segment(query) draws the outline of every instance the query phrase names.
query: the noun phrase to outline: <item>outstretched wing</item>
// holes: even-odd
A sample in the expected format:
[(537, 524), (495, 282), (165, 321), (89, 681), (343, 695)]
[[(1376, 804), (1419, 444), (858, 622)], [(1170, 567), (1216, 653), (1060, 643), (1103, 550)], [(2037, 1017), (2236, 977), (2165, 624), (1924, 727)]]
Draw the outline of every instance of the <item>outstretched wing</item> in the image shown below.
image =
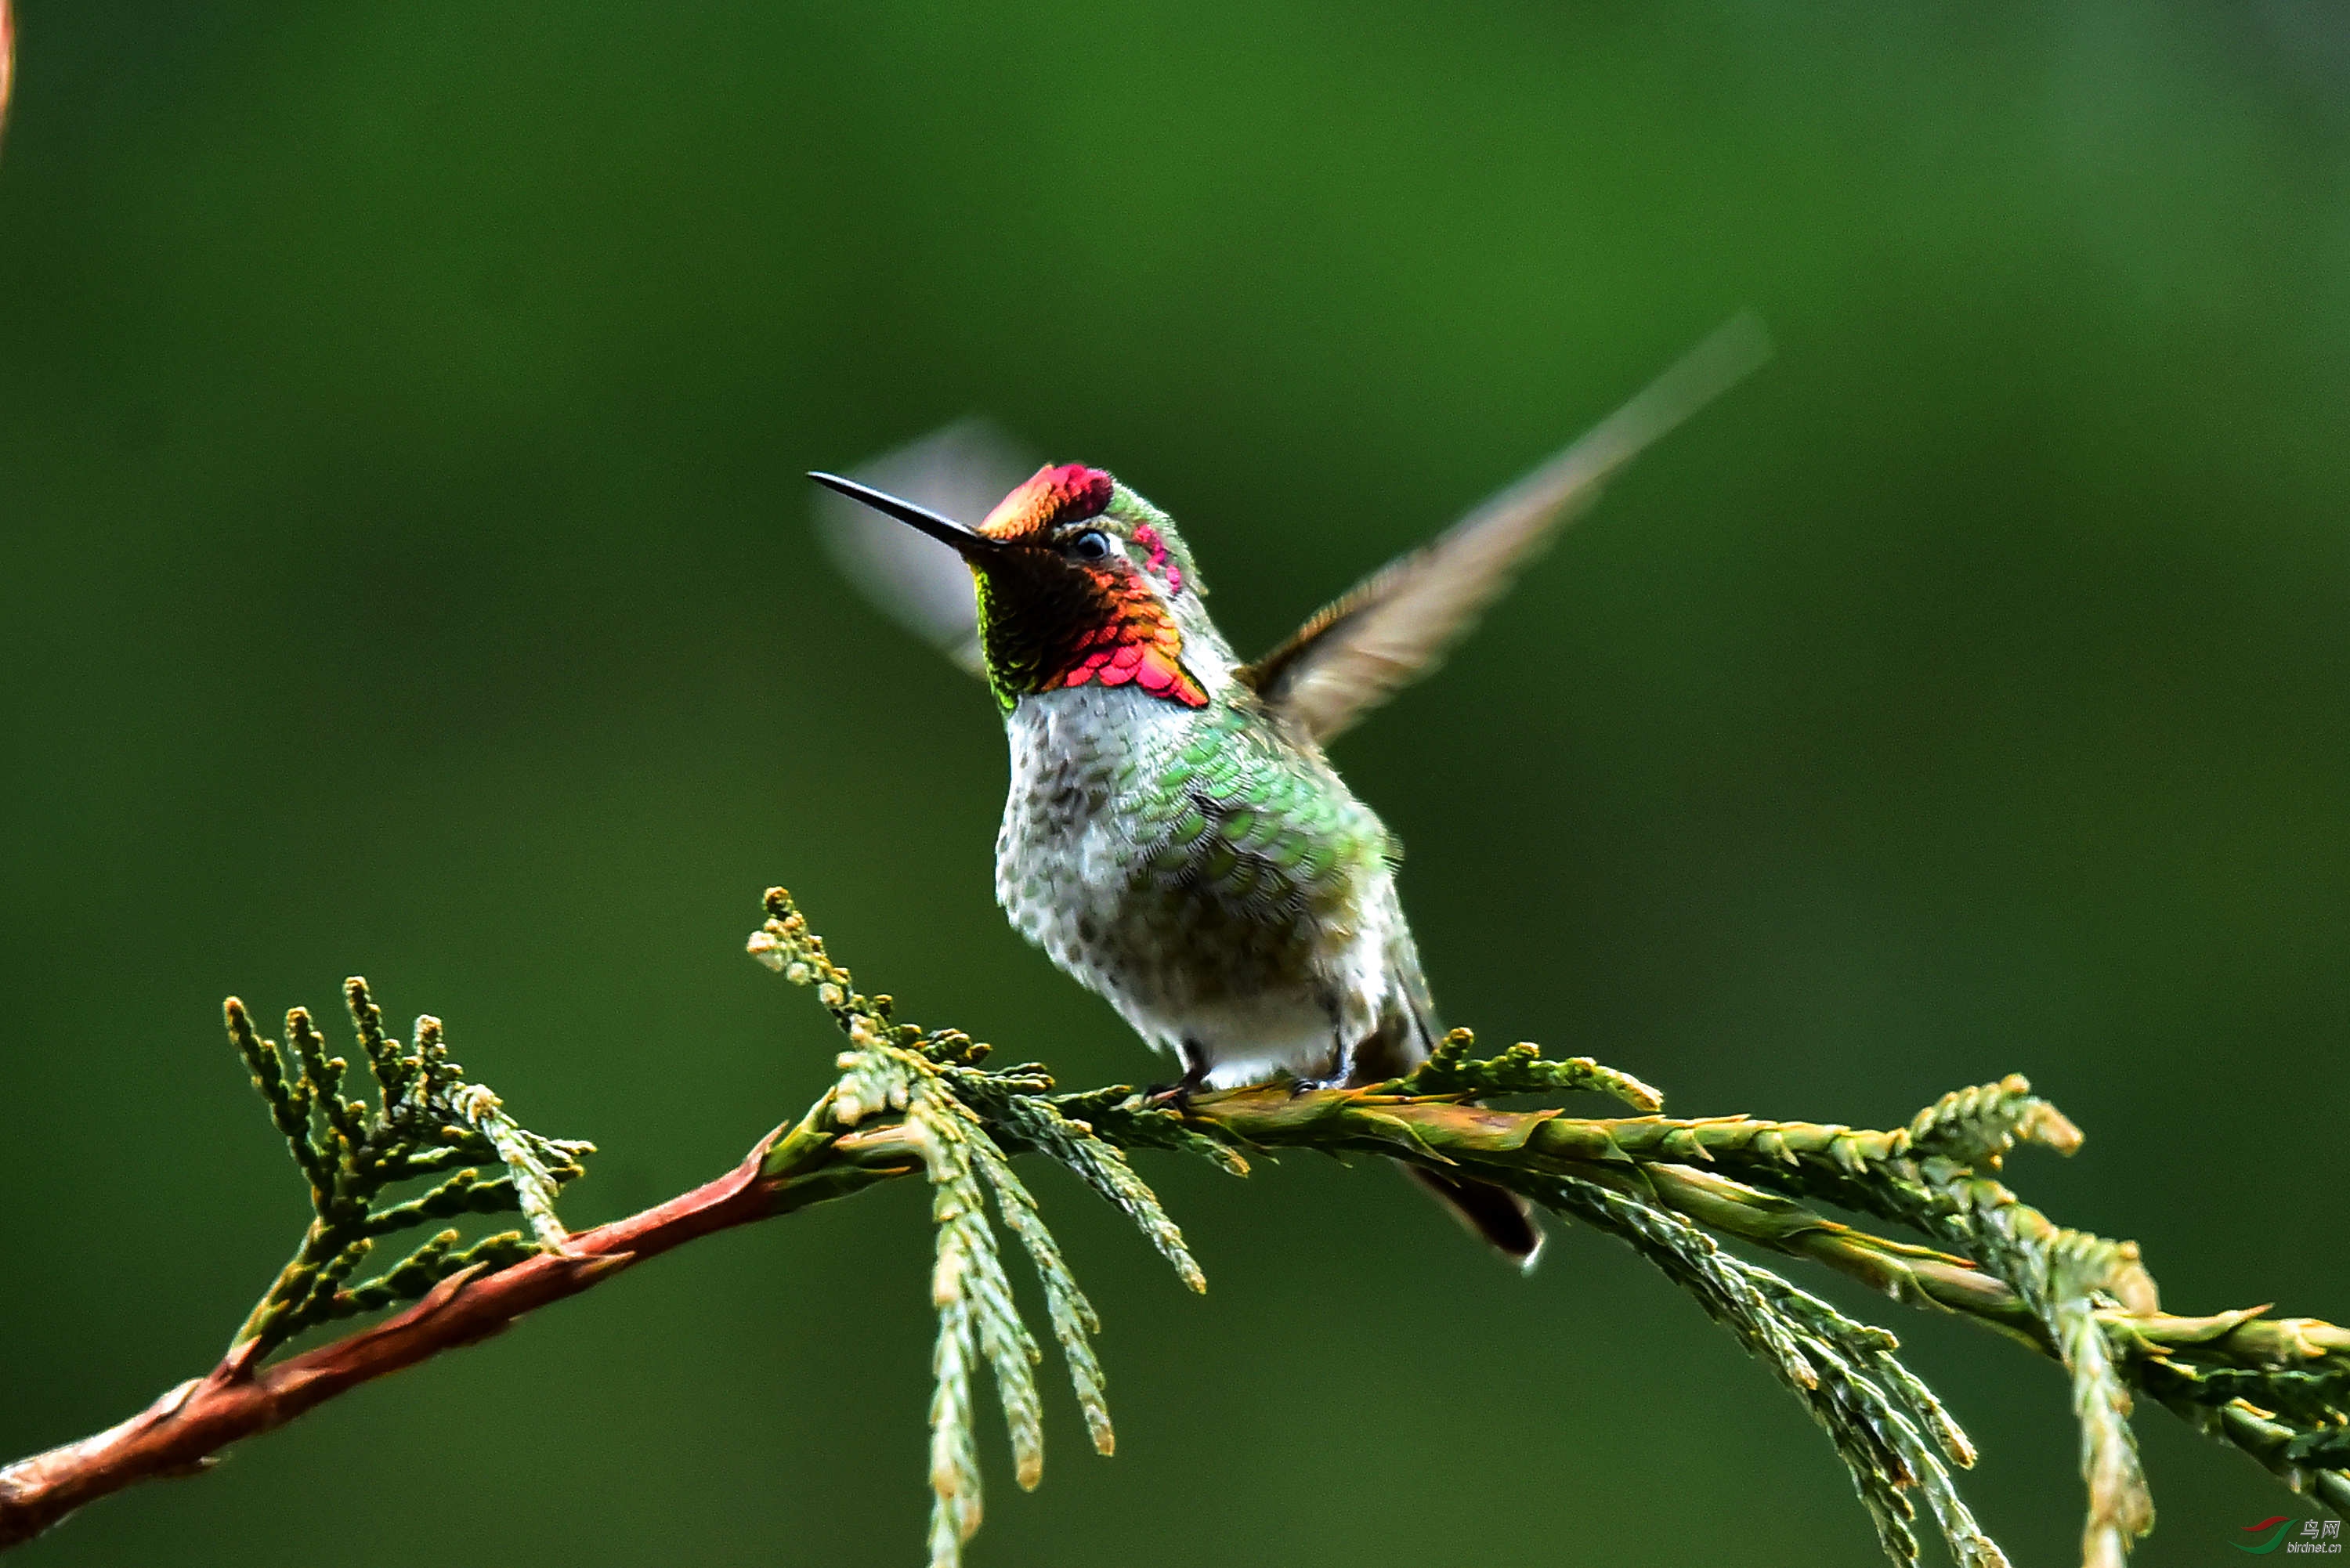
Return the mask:
[[(975, 675), (984, 673), (977, 639), (975, 595), (970, 571), (951, 549), (828, 489), (815, 492), (816, 531), (836, 564), (883, 611)], [(851, 476), (968, 525), (976, 525), (1003, 497), (1035, 471), (1040, 461), (984, 420), (971, 418), (953, 423), (856, 468)]]
[(1770, 341), (1759, 317), (1740, 314), (1719, 328), (1607, 420), (1518, 482), (1484, 502), (1431, 544), (1388, 564), (1315, 616), (1284, 644), (1242, 672), (1271, 707), (1318, 741), (1328, 741), (1406, 683), (1435, 668), (1446, 649), (1472, 628), (1478, 616), (1570, 521), (1594, 504), (1605, 482), (1636, 455), (1747, 375), (1770, 356)]

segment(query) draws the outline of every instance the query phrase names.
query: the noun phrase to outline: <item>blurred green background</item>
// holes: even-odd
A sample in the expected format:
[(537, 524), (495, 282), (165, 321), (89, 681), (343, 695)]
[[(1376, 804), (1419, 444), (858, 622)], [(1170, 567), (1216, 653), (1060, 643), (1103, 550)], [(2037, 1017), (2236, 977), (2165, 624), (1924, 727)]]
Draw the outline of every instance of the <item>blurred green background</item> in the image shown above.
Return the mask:
[[(0, 901), (0, 1449), (19, 1454), (113, 1422), (211, 1361), (305, 1220), (301, 1190), (215, 1022), (230, 990), (269, 1017), (364, 971), (394, 1014), (444, 1014), (459, 1054), (533, 1126), (604, 1147), (567, 1215), (606, 1220), (712, 1176), (824, 1084), (837, 1044), (819, 1009), (743, 957), (763, 885), (786, 882), (864, 981), (1084, 1084), (1158, 1074), (1115, 1018), (1006, 930), (990, 888), (1005, 762), (986, 697), (845, 591), (811, 543), (803, 469), (844, 465), (972, 410), (1128, 479), (1182, 520), (1246, 649), (1575, 433), (1739, 306), (1770, 319), (1779, 358), (1641, 463), (1440, 675), (1341, 743), (1338, 763), (1410, 846), (1404, 892), (1449, 1019), (1617, 1062), (1667, 1087), (1674, 1108), (1891, 1124), (1943, 1089), (2021, 1069), (2089, 1130), (2082, 1158), (2025, 1158), (2019, 1184), (2065, 1221), (2140, 1238), (2172, 1306), (2350, 1313), (2341, 1051), (2349, 1019), (2350, 25), (2328, 0), (2245, 3), (1022, 6), (155, 5), (22, 0), (20, 97), (0, 171), (0, 515), (7, 897)], [(1823, 1438), (1730, 1340), (1620, 1247), (1575, 1231), (1521, 1282), (1388, 1173), (1295, 1158), (1246, 1182), (1150, 1160), (1212, 1280), (1197, 1300), (1081, 1189), (1044, 1178), (1046, 1210), (1102, 1309), (1120, 1454), (1095, 1460), (1061, 1398), (1045, 1487), (1019, 1495), (995, 1438), (979, 1563), (1871, 1563), (1872, 1534)], [(41, 1564), (314, 1563), (324, 1506), (339, 1563), (906, 1563), (920, 1550), (930, 1330), (923, 1198), (909, 1187), (714, 1240), (244, 1447), (218, 1474), (109, 1500), (27, 1551)], [(1975, 1330), (1834, 1293), (1900, 1332), (1987, 1450), (1969, 1490), (2019, 1563), (2063, 1562), (2078, 1530), (2072, 1429), (2056, 1373)], [(2162, 1518), (2147, 1564), (2221, 1562), (2236, 1528), (2297, 1501), (2158, 1410), (2141, 1421)]]

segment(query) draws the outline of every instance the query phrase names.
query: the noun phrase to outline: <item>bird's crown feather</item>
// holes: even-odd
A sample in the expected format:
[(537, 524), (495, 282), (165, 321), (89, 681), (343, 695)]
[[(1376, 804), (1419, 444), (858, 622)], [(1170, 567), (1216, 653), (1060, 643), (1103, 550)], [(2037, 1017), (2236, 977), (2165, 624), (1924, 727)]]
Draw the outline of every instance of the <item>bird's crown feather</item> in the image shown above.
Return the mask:
[(1041, 467), (1031, 478), (1013, 490), (988, 514), (977, 531), (992, 538), (1007, 542), (1033, 539), (1066, 524), (1101, 516), (1110, 506), (1116, 492), (1115, 480), (1104, 471), (1073, 463)]

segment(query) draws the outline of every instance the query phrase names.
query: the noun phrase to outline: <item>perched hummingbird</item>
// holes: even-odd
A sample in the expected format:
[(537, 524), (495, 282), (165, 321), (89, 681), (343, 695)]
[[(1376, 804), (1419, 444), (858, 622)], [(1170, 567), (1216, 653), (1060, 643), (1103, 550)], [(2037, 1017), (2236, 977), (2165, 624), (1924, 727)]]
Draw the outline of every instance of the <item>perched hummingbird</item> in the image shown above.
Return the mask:
[[(971, 526), (928, 505), (827, 472), (812, 479), (938, 542), (888, 555), (905, 607), (985, 675), (1005, 722), (1011, 754), (1010, 793), (996, 846), (995, 892), (1015, 928), (1181, 1066), (1172, 1095), (1289, 1078), (1300, 1090), (1373, 1082), (1409, 1071), (1441, 1033), (1396, 886), (1399, 842), (1330, 765), (1325, 744), (1407, 681), (1424, 672), (1617, 469), (1755, 366), (1768, 351), (1759, 323), (1741, 317), (1715, 333), (1617, 413), (1424, 547), (1378, 570), (1261, 659), (1241, 662), (1209, 615), (1206, 584), (1188, 544), (1169, 516), (1104, 471), (1076, 464), (1042, 467)], [(1523, 1203), (1502, 1189), (1411, 1168), (1499, 1249), (1530, 1264), (1542, 1238)], [(986, 441), (966, 427), (946, 431), (940, 449), (893, 466), (930, 500), (948, 500), (987, 464)], [(959, 556), (977, 591), (937, 580)]]

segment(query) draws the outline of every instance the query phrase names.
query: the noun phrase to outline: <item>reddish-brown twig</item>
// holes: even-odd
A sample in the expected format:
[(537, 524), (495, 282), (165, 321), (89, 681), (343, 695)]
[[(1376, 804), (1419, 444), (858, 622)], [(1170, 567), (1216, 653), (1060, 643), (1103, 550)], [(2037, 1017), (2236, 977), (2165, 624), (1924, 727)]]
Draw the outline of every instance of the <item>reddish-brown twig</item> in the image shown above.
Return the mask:
[[(804, 1122), (799, 1129), (769, 1135), (730, 1173), (649, 1210), (572, 1237), (564, 1251), (546, 1252), (487, 1274), (473, 1270), (447, 1278), (414, 1304), (380, 1324), (274, 1364), (254, 1366), (251, 1343), (233, 1352), (208, 1374), (176, 1386), (129, 1421), (0, 1469), (0, 1550), (24, 1542), (92, 1501), (143, 1480), (199, 1473), (235, 1441), (269, 1431), (352, 1387), (499, 1333), (524, 1314), (584, 1291), (651, 1256), (696, 1239), (921, 1168), (896, 1126), (835, 1139)], [(797, 1138), (806, 1144), (807, 1158), (777, 1163), (771, 1156)]]

